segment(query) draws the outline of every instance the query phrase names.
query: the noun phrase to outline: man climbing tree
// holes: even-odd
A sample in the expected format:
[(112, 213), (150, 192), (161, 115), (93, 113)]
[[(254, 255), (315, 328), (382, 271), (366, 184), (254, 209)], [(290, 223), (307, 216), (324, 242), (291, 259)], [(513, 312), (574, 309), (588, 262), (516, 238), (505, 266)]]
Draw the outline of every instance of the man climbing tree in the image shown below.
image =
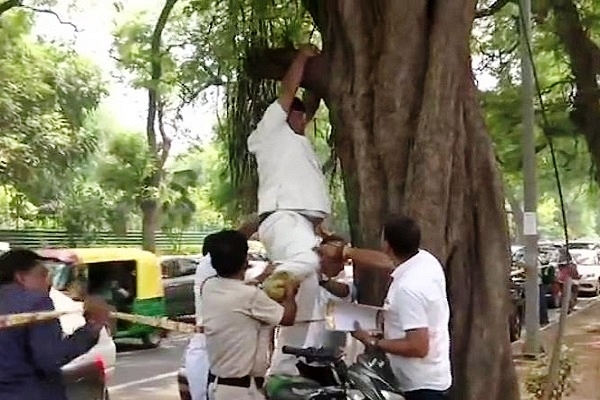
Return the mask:
[(303, 134), (310, 117), (303, 102), (295, 96), (301, 82), (306, 62), (319, 53), (313, 46), (303, 46), (292, 62), (282, 81), (282, 88), (279, 98), (269, 106), (254, 132), (248, 137), (248, 150), (257, 157), (259, 184), (258, 190), (259, 238), (265, 246), (271, 260), (282, 263), (276, 268), (276, 272), (287, 271), (303, 281), (297, 297), (298, 311), (294, 326), (280, 328), (277, 343), (271, 363), (270, 374), (297, 374), (296, 357), (281, 353), (282, 346), (321, 346), (307, 337), (311, 321), (324, 319), (322, 307), (317, 306), (319, 291), (319, 258), (313, 249), (318, 245), (316, 230), (331, 211), (326, 181), (315, 153), (309, 141)]

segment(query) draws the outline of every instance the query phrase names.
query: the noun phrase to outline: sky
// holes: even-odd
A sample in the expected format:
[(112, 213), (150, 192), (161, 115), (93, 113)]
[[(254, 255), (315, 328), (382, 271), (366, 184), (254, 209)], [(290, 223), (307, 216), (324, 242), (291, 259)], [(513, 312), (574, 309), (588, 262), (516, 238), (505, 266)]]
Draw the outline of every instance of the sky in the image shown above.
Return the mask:
[[(126, 82), (116, 78), (118, 74), (116, 63), (110, 56), (112, 41), (112, 32), (116, 25), (115, 20), (148, 8), (148, 0), (126, 0), (121, 15), (117, 13), (111, 2), (99, 0), (80, 0), (78, 9), (58, 6), (52, 7), (63, 21), (71, 22), (77, 26), (78, 31), (68, 24), (61, 24), (56, 17), (50, 14), (37, 14), (34, 33), (43, 37), (72, 43), (79, 54), (94, 61), (101, 69), (109, 83), (109, 96), (103, 100), (101, 106), (124, 130), (144, 132), (147, 106), (147, 91), (131, 88)], [(209, 141), (212, 136), (212, 130), (217, 121), (217, 100), (220, 96), (215, 88), (210, 88), (204, 94), (207, 100), (183, 110), (183, 127), (191, 132), (194, 138), (199, 138), (202, 142)], [(172, 150), (174, 154), (181, 152), (190, 144), (188, 139), (174, 140)]]
[[(147, 0), (124, 0), (122, 12), (117, 12), (111, 1), (101, 0), (78, 0), (75, 6), (66, 6), (67, 1), (51, 8), (64, 20), (77, 25), (78, 31), (68, 24), (62, 24), (52, 14), (37, 14), (34, 33), (49, 39), (71, 42), (80, 54), (92, 60), (100, 67), (109, 83), (109, 95), (101, 104), (103, 111), (108, 112), (123, 130), (144, 132), (147, 103), (147, 92), (131, 88), (128, 84), (114, 77), (117, 72), (116, 62), (109, 56), (112, 42), (112, 31), (116, 25), (116, 21), (122, 20), (141, 10), (149, 10), (158, 13), (160, 3)], [(214, 87), (204, 93), (206, 100), (188, 108), (183, 111), (183, 128), (191, 132), (191, 136), (205, 142), (209, 141), (213, 134), (213, 127), (217, 121), (218, 100), (223, 96)], [(491, 76), (478, 74), (477, 78), (478, 86), (483, 89), (490, 89), (495, 83)], [(174, 140), (172, 150), (175, 154), (184, 151), (189, 145), (189, 139)], [(156, 5), (148, 8), (148, 3)]]

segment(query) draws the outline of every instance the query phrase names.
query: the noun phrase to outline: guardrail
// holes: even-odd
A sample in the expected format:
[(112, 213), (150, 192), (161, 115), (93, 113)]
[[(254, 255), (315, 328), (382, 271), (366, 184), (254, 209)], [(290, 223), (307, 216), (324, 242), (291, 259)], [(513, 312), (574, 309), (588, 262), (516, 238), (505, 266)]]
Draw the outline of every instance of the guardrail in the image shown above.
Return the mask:
[[(91, 234), (74, 236), (64, 231), (53, 230), (33, 229), (31, 230), (0, 230), (0, 242), (6, 242), (10, 243), (11, 247), (28, 247), (32, 248), (51, 247), (101, 247), (105, 246), (124, 247), (140, 247), (142, 244), (142, 231), (131, 231), (124, 235), (118, 235), (112, 232), (95, 232)], [(221, 228), (208, 228), (205, 230), (184, 232), (171, 236), (163, 232), (157, 232), (155, 237), (157, 250), (164, 251), (170, 250), (177, 247), (201, 247), (205, 237), (212, 232)]]

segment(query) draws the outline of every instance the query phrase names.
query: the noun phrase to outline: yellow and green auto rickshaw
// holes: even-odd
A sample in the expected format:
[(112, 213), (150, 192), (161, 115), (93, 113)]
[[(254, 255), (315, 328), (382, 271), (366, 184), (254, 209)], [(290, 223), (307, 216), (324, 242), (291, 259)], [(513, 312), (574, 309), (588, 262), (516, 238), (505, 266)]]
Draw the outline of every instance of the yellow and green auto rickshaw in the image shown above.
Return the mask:
[[(134, 248), (73, 248), (71, 249), (43, 249), (38, 253), (56, 261), (48, 262), (53, 286), (76, 300), (81, 300), (87, 295), (99, 295), (103, 297), (119, 311), (133, 314), (162, 317), (166, 315), (161, 269), (159, 260), (154, 253)], [(141, 339), (146, 346), (157, 347), (164, 336), (163, 332), (155, 328), (119, 320), (113, 333), (114, 339), (129, 338)]]

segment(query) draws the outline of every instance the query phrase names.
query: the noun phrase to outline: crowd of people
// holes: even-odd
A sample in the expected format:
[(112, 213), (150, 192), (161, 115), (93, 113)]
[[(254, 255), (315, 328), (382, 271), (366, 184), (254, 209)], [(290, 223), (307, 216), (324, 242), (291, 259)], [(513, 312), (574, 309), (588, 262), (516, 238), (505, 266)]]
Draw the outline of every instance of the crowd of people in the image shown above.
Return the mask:
[[(356, 293), (353, 283), (342, 278), (345, 263), (351, 259), (356, 267), (385, 270), (390, 273), (390, 283), (384, 304), (383, 335), (378, 337), (358, 326), (351, 335), (365, 346), (379, 349), (386, 354), (406, 400), (445, 400), (452, 382), (450, 362), (449, 313), (444, 272), (438, 260), (420, 247), (421, 233), (416, 221), (406, 216), (392, 217), (382, 226), (382, 251), (354, 248), (340, 238), (330, 235), (322, 226), (332, 211), (325, 178), (314, 150), (304, 132), (319, 102), (304, 102), (296, 97), (307, 60), (319, 53), (313, 46), (302, 46), (284, 77), (280, 96), (269, 107), (248, 140), (248, 150), (256, 157), (259, 177), (258, 200), (258, 218), (236, 230), (226, 230), (212, 234), (204, 241), (203, 258), (197, 268), (195, 287), (197, 330), (186, 351), (186, 370), (192, 398), (196, 400), (262, 400), (265, 380), (274, 375), (304, 375), (320, 371), (299, 371), (295, 357), (282, 351), (284, 346), (302, 347), (343, 346), (346, 337), (327, 330), (325, 324), (325, 304), (330, 300), (353, 301)], [(89, 350), (97, 341), (100, 329), (108, 323), (109, 313), (105, 303), (88, 299), (85, 305), (87, 324), (69, 337), (63, 339), (58, 320), (0, 331), (0, 400), (65, 400), (59, 367)], [(26, 250), (13, 250), (0, 257), (0, 314), (52, 310), (47, 273), (41, 256)], [(257, 277), (247, 276), (248, 238), (256, 233), (266, 249), (272, 264)], [(284, 271), (294, 278), (287, 280), (281, 301), (274, 301), (260, 286), (270, 275)]]

